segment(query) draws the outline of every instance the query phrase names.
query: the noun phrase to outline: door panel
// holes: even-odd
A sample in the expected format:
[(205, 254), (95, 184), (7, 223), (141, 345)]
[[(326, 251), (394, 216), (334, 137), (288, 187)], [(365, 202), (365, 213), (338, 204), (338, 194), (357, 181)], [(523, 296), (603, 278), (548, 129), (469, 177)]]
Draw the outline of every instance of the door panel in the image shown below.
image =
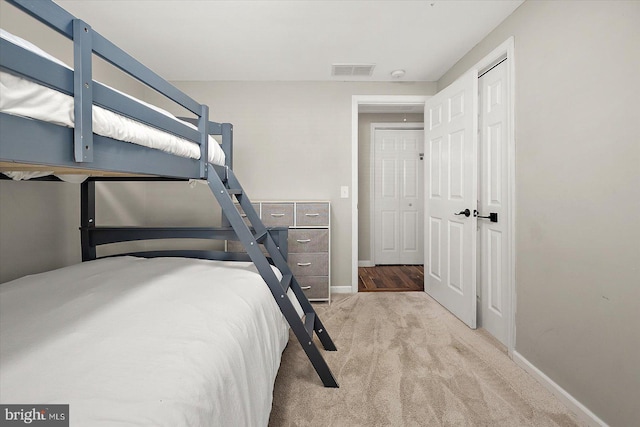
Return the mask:
[(423, 240), (418, 238), (418, 234), (413, 230), (418, 230), (422, 227), (419, 228), (418, 213), (414, 211), (415, 212), (404, 212), (403, 217), (403, 222), (404, 226), (402, 231), (403, 233), (402, 240), (403, 245), (401, 249), (404, 252), (422, 252), (418, 244), (418, 240)]
[(449, 287), (462, 296), (464, 296), (464, 292), (463, 285), (465, 277), (464, 276), (464, 246), (465, 242), (464, 235), (464, 224), (456, 221), (449, 221), (448, 226), (448, 239), (449, 249), (448, 276), (449, 280), (448, 283)]
[(382, 198), (387, 202), (395, 204), (397, 199), (397, 178), (396, 163), (395, 159), (382, 159), (381, 173), (382, 194)]
[(442, 138), (436, 138), (429, 141), (430, 152), (429, 152), (431, 161), (430, 168), (430, 180), (429, 184), (431, 191), (429, 197), (433, 199), (442, 197), (442, 189), (441, 184), (442, 180), (441, 175), (441, 167), (442, 145)]
[(502, 154), (503, 150), (503, 145), (502, 136), (504, 132), (503, 123), (495, 123), (490, 125), (486, 126), (482, 135), (482, 144), (486, 144), (486, 148), (482, 150), (482, 157), (487, 173), (485, 177), (487, 193), (481, 193), (481, 195), (486, 195), (486, 201), (489, 206), (500, 206), (503, 198), (502, 190), (503, 186), (502, 177), (502, 173), (504, 165)]
[(502, 234), (500, 231), (488, 229), (486, 234), (487, 248), (487, 265), (482, 267), (486, 270), (487, 290), (488, 288), (487, 299), (487, 306), (496, 314), (501, 316), (503, 314), (502, 295), (502, 282), (501, 267), (503, 262), (502, 255)]
[(449, 181), (449, 190), (448, 194), (450, 200), (455, 200), (464, 201), (465, 167), (464, 157), (465, 151), (465, 131), (464, 129), (450, 134), (448, 144), (449, 154), (448, 158), (449, 162), (448, 168), (449, 172), (448, 183)]
[(431, 216), (429, 219), (428, 235), (430, 239), (426, 239), (429, 245), (428, 253), (429, 255), (428, 262), (428, 266), (429, 275), (440, 282), (442, 279), (442, 265), (441, 261), (442, 257), (441, 222), (442, 223), (441, 219)]
[(374, 165), (375, 169), (374, 194), (375, 264), (424, 264), (423, 203), (424, 191), (423, 186), (424, 178), (422, 162), (418, 157), (423, 151), (424, 132), (420, 130), (379, 130), (375, 132), (374, 145)]
[(425, 128), (429, 170), (427, 174), (430, 180), (425, 197), (425, 234), (428, 263), (425, 279), (425, 291), (472, 328), (476, 328), (476, 243), (476, 233), (477, 221), (475, 216), (454, 215), (468, 208), (472, 212), (476, 208), (477, 198), (477, 96), (478, 81), (476, 69), (471, 71), (427, 101), (425, 108)]
[(382, 225), (381, 232), (381, 249), (382, 253), (390, 253), (389, 258), (391, 258), (398, 252), (397, 237), (398, 230), (397, 227), (398, 224), (397, 213), (394, 209), (390, 211), (381, 211), (381, 221)]

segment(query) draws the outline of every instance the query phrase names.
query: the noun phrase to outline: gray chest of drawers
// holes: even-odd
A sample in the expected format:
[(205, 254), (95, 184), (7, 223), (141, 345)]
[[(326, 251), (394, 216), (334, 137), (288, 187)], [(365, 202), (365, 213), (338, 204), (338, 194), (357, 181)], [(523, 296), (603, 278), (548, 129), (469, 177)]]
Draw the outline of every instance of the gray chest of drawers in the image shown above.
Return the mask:
[[(253, 202), (254, 207), (265, 226), (270, 227), (274, 226), (289, 227), (288, 240), (288, 263), (292, 271), (310, 301), (330, 301), (330, 203), (325, 201), (289, 201), (285, 202), (265, 201)], [(242, 243), (235, 241), (227, 241), (227, 250), (233, 252), (243, 251)]]

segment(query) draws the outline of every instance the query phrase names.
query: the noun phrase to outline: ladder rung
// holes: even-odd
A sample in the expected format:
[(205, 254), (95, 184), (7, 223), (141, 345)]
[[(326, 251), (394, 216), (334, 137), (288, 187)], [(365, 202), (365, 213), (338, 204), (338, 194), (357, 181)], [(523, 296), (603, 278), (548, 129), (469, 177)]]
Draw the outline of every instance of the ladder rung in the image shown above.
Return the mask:
[(314, 312), (309, 312), (311, 313), (305, 313), (305, 328), (307, 331), (310, 337), (313, 337), (313, 333), (315, 321), (315, 316), (316, 316)]
[(259, 243), (261, 243), (264, 241), (268, 234), (268, 231), (266, 230), (261, 233), (257, 234), (254, 236), (255, 240)]
[(284, 274), (286, 275), (283, 275), (281, 282), (280, 282), (283, 289), (285, 293), (289, 290), (293, 276), (294, 275), (288, 274)]
[(243, 193), (242, 189), (227, 189), (228, 193), (231, 195), (241, 195)]

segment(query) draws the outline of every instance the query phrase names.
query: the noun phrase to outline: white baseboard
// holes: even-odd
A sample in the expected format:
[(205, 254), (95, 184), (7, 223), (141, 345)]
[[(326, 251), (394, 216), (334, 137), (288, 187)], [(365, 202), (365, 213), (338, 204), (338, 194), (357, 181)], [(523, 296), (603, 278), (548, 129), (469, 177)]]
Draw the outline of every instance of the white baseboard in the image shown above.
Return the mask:
[(331, 286), (330, 289), (331, 293), (352, 293), (352, 287), (350, 286)]
[(359, 260), (358, 263), (358, 267), (375, 267), (375, 264), (370, 260)]
[(609, 427), (606, 423), (599, 418), (585, 406), (531, 363), (519, 353), (517, 351), (513, 351), (512, 355), (514, 362), (537, 380), (542, 385), (547, 389), (571, 410), (575, 413), (579, 420), (592, 427)]

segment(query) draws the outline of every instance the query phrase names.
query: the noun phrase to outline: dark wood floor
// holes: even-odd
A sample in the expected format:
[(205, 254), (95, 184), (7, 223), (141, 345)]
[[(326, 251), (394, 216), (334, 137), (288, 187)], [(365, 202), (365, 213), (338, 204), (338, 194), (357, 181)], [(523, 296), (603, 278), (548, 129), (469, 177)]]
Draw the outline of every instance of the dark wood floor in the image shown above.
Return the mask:
[(384, 265), (386, 266), (364, 267), (358, 267), (359, 281), (359, 292), (381, 292), (424, 291), (424, 274), (422, 265)]

